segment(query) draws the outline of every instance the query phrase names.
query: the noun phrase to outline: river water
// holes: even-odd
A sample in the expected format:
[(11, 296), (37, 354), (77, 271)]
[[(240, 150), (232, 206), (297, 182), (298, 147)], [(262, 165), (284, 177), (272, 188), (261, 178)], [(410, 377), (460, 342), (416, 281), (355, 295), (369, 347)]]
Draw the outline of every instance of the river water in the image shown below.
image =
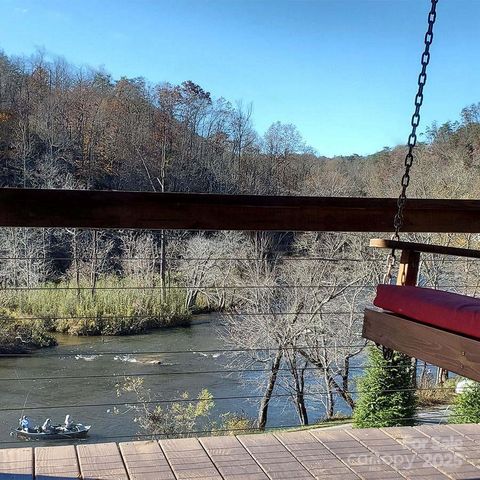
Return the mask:
[[(134, 397), (117, 397), (115, 385), (126, 376), (145, 373), (145, 385), (150, 388), (156, 399), (168, 400), (178, 398), (184, 391), (195, 397), (205, 387), (217, 398), (212, 414), (213, 418), (225, 412), (241, 413), (256, 418), (259, 399), (233, 398), (259, 394), (240, 374), (227, 372), (229, 359), (221, 350), (226, 348), (219, 334), (221, 326), (219, 317), (214, 314), (196, 316), (191, 326), (159, 330), (143, 335), (119, 337), (59, 337), (59, 346), (42, 350), (29, 357), (20, 358), (16, 357), (0, 359), (0, 443), (15, 442), (4, 446), (24, 446), (24, 441), (17, 440), (10, 433), (23, 411), (37, 424), (41, 424), (47, 416), (55, 423), (61, 423), (68, 412), (76, 421), (92, 425), (91, 435), (81, 442), (123, 441), (136, 436), (139, 432), (139, 427), (133, 420), (135, 413), (121, 405), (115, 414), (114, 404), (128, 400), (133, 401)], [(269, 413), (269, 426), (293, 425), (298, 422), (294, 409), (287, 397), (273, 399)], [(309, 404), (312, 420), (318, 419), (323, 413), (322, 403)], [(254, 380), (257, 373), (248, 373), (250, 380)], [(94, 375), (98, 378), (83, 378)], [(161, 352), (186, 352), (182, 353), (165, 353)], [(190, 373), (186, 372), (210, 372), (206, 373)], [(117, 374), (121, 378), (111, 378)], [(207, 350), (220, 350), (213, 353)], [(32, 380), (38, 377), (49, 378)], [(26, 377), (31, 380), (18, 380)]]

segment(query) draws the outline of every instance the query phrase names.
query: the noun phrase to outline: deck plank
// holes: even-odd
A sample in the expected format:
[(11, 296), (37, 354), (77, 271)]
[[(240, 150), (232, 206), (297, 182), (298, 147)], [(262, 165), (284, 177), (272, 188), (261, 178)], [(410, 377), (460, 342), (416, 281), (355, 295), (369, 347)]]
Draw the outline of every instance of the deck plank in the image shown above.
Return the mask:
[(328, 430), (321, 429), (308, 432), (325, 446), (332, 454), (348, 466), (348, 467), (358, 478), (365, 479), (381, 479), (396, 480), (404, 478), (399, 472), (356, 438), (350, 435), (348, 430), (343, 429), (339, 430)]
[[(379, 430), (377, 429), (371, 429), (375, 434), (381, 438), (382, 443), (387, 441), (380, 435), (384, 434), (387, 435), (410, 452), (403, 455), (402, 466), (406, 465), (408, 471), (412, 474), (413, 478), (423, 478), (429, 476), (436, 478), (453, 478), (449, 474), (445, 467), (451, 463), (452, 453), (447, 451), (432, 443), (425, 435), (411, 427), (390, 427)], [(459, 472), (463, 467), (459, 465)], [(466, 463), (460, 460), (462, 465)], [(384, 447), (380, 445), (380, 450)]]
[(118, 447), (116, 443), (104, 443), (100, 444), (84, 444), (76, 446), (81, 473), (83, 480), (128, 480), (128, 476), (119, 451)]
[(29, 480), (33, 478), (33, 448), (14, 448), (10, 449), (0, 449), (0, 480)]
[[(480, 467), (480, 426), (476, 424), (457, 425), (453, 424), (453, 425), (444, 426), (446, 434), (452, 433), (453, 437), (453, 441), (447, 441), (448, 448), (455, 452), (455, 454), (461, 457), (478, 468)], [(436, 430), (435, 432), (428, 432), (432, 436), (438, 434)], [(480, 478), (480, 470), (479, 472), (478, 478)]]
[(315, 478), (320, 479), (327, 479), (340, 478), (344, 480), (358, 479), (359, 477), (338, 458), (311, 434), (306, 431), (300, 432), (286, 432), (274, 434), (276, 437)]
[(319, 429), (251, 435), (195, 438), (119, 443), (88, 444), (30, 448), (0, 449), (0, 480), (110, 480), (304, 480), (313, 478), (331, 480), (391, 480), (480, 479), (480, 425), (422, 425), (414, 427), (394, 427), (379, 429)]
[(80, 473), (78, 463), (75, 447), (71, 445), (61, 445), (63, 446), (41, 447), (35, 448), (35, 480), (69, 480), (78, 478)]
[(241, 435), (237, 437), (241, 443), (266, 473), (271, 480), (310, 479), (315, 478), (309, 472), (281, 442), (277, 438), (270, 434), (259, 434), (255, 435)]
[[(462, 454), (462, 450), (467, 446), (469, 452), (476, 450), (478, 455), (480, 447), (470, 440), (465, 438), (459, 433), (451, 429), (446, 425), (421, 425), (412, 429), (422, 434), (424, 437), (413, 437), (418, 439), (419, 445), (415, 447), (417, 451), (421, 448), (434, 462), (437, 468), (451, 477), (456, 479), (479, 478), (479, 471), (476, 465), (479, 462), (470, 461), (469, 457)], [(425, 443), (427, 448), (423, 448)]]
[(480, 426), (477, 424), (450, 424), (446, 427), (454, 432), (472, 440), (480, 442)]
[(210, 457), (225, 480), (267, 480), (268, 477), (245, 448), (235, 436), (218, 436), (216, 437), (203, 437), (198, 439)]
[(163, 452), (156, 441), (137, 441), (133, 442), (127, 442), (119, 444), (120, 451), (126, 467), (130, 480), (175, 480), (175, 477)]
[(161, 440), (159, 443), (172, 468), (174, 473), (178, 480), (189, 480), (193, 479), (212, 480), (222, 480), (222, 477), (210, 458), (200, 443), (197, 438), (187, 438), (185, 439), (177, 439)]

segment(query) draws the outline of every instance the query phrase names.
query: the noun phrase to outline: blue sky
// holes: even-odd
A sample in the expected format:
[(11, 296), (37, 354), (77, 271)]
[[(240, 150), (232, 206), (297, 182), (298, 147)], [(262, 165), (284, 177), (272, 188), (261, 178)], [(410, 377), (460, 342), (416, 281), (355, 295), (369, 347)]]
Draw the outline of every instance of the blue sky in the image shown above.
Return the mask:
[[(177, 84), (189, 78), (217, 97), (222, 96), (231, 101), (253, 102), (255, 127), (261, 134), (275, 121), (295, 123), (307, 142), (321, 154), (368, 154), (387, 146), (406, 143), (429, 4), (427, 0), (0, 0), (0, 48), (10, 55), (31, 54), (38, 47), (44, 47), (48, 53), (62, 56), (77, 65), (104, 66), (115, 78), (143, 76), (153, 82), (167, 81)], [(438, 16), (421, 128), (436, 121), (456, 120), (463, 106), (480, 101), (480, 37), (477, 32), (480, 16), (480, 0), (439, 0)]]

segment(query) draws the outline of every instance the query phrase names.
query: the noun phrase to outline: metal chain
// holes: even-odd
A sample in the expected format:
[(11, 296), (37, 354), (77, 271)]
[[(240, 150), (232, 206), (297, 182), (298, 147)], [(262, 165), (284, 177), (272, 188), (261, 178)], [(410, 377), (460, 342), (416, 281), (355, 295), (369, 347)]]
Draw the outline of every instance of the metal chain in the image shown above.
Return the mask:
[(391, 283), (392, 275), (392, 270), (395, 264), (396, 260), (395, 250), (393, 249), (389, 255), (387, 257), (387, 269), (383, 279), (383, 283), (385, 284), (389, 284)]
[[(392, 239), (399, 240), (400, 238), (399, 234), (403, 224), (404, 218), (403, 216), (407, 198), (406, 192), (410, 182), (410, 173), (414, 160), (413, 152), (417, 142), (417, 128), (420, 123), (420, 112), (424, 97), (423, 92), (427, 79), (427, 69), (430, 59), (430, 48), (433, 41), (433, 29), (436, 18), (436, 7), (439, 0), (431, 0), (431, 8), (428, 17), (428, 28), (424, 38), (424, 43), (425, 47), (421, 59), (421, 64), (422, 68), (418, 78), (418, 89), (415, 98), (415, 110), (411, 119), (411, 125), (412, 129), (407, 141), (408, 151), (405, 158), (405, 171), (401, 180), (401, 192), (397, 201), (397, 211), (395, 215), (393, 224), (395, 229)], [(392, 269), (396, 261), (395, 250), (392, 250), (387, 259), (387, 272), (384, 279), (384, 283), (390, 283)]]
[(403, 213), (406, 202), (406, 191), (409, 185), (410, 179), (410, 170), (413, 164), (414, 159), (413, 152), (417, 142), (417, 128), (420, 122), (420, 110), (423, 103), (423, 92), (427, 77), (427, 69), (430, 59), (430, 49), (433, 39), (433, 29), (436, 18), (436, 6), (439, 0), (431, 0), (431, 9), (428, 16), (428, 29), (425, 35), (424, 41), (425, 45), (424, 51), (421, 58), (422, 69), (418, 77), (418, 90), (415, 99), (415, 110), (412, 116), (411, 123), (412, 129), (407, 141), (408, 151), (405, 158), (405, 170), (401, 182), (401, 192), (397, 202), (397, 212), (394, 219), (395, 232), (392, 238), (399, 239), (399, 232), (403, 225)]

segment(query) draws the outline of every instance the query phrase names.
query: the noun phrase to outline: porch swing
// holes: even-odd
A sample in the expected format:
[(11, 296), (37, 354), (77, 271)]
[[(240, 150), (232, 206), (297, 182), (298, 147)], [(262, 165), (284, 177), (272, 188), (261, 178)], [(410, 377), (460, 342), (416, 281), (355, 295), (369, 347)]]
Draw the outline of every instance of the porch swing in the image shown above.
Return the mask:
[[(480, 251), (469, 249), (400, 241), (399, 234), (403, 225), (403, 217), (407, 199), (406, 192), (410, 179), (410, 171), (414, 158), (413, 154), (417, 141), (417, 130), (420, 120), (420, 109), (423, 102), (423, 91), (427, 77), (426, 71), (430, 58), (430, 48), (433, 38), (433, 29), (436, 18), (436, 6), (439, 0), (431, 0), (431, 7), (428, 17), (428, 29), (425, 36), (425, 47), (421, 60), (422, 69), (418, 78), (418, 90), (415, 100), (415, 109), (411, 122), (412, 129), (408, 139), (408, 152), (405, 159), (405, 170), (401, 182), (401, 193), (398, 199), (398, 208), (394, 220), (395, 233), (390, 240), (382, 239), (372, 239), (369, 245), (374, 248), (391, 249), (387, 262), (387, 271), (383, 284), (378, 285), (373, 307), (364, 309), (363, 337), (383, 346), (388, 351), (394, 350), (480, 382), (480, 299), (439, 290), (417, 287), (417, 280), (421, 253), (428, 253), (480, 259)], [(392, 270), (397, 260), (396, 251), (401, 251), (396, 284), (392, 282)]]

